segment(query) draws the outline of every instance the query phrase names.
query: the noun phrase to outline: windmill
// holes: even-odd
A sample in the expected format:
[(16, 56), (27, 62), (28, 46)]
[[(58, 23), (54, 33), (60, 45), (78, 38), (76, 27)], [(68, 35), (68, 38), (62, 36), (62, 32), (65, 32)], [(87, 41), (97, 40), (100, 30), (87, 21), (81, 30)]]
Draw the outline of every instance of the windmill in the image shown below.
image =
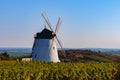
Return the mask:
[(59, 27), (60, 29), (61, 20), (60, 16), (56, 25), (55, 31), (54, 32), (51, 24), (48, 18), (45, 13), (42, 13), (42, 16), (45, 21), (50, 29), (50, 30), (45, 27), (40, 33), (37, 33), (35, 37), (33, 38), (35, 38), (32, 50), (32, 60), (41, 60), (47, 62), (60, 62), (58, 55), (58, 53), (55, 40), (55, 38), (58, 43), (60, 47), (62, 52), (64, 55), (65, 57), (65, 52), (63, 48), (59, 39), (58, 38), (56, 32), (57, 34)]

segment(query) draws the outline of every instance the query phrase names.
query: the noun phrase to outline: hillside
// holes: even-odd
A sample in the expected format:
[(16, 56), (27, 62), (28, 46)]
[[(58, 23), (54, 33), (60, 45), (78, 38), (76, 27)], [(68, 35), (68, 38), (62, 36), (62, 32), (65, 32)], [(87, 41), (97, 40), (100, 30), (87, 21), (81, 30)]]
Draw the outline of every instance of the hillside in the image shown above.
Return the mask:
[(65, 56), (66, 54), (65, 58), (62, 53), (61, 55), (61, 51), (59, 51), (59, 57), (61, 61), (66, 62), (101, 62), (99, 63), (106, 62), (120, 62), (120, 56), (115, 55), (102, 52), (98, 51), (100, 52), (97, 52), (89, 50), (68, 50), (64, 51), (66, 52)]

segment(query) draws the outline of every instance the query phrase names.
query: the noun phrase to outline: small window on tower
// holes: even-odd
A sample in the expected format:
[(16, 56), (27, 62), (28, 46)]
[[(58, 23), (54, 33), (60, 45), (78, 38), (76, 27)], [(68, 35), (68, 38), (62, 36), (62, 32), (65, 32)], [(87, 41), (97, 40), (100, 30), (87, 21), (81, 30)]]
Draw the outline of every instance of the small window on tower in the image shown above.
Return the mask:
[(55, 47), (53, 45), (53, 50), (55, 50)]

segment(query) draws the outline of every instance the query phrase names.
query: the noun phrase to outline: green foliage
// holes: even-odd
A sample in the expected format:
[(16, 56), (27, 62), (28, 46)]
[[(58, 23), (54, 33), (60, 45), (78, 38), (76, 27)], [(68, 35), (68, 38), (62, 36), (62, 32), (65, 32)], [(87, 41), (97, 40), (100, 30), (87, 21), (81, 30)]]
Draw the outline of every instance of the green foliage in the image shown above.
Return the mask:
[(2, 56), (9, 57), (9, 54), (6, 52), (5, 52), (1, 54)]
[(9, 58), (9, 54), (6, 52), (2, 53), (0, 55), (0, 60), (8, 60)]
[(11, 61), (0, 61), (0, 80), (114, 80), (119, 71), (118, 70), (118, 66), (120, 66), (116, 63), (79, 63), (81, 62), (75, 63), (51, 63), (53, 62), (48, 63), (37, 61), (32, 61), (28, 62), (22, 61), (23, 62)]

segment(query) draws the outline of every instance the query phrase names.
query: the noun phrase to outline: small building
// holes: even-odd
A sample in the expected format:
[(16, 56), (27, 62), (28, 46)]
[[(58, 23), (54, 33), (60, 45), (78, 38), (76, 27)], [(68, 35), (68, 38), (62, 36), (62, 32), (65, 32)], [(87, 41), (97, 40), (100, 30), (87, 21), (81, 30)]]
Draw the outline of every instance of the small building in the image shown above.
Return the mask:
[(22, 61), (31, 61), (33, 59), (31, 58), (22, 58)]

